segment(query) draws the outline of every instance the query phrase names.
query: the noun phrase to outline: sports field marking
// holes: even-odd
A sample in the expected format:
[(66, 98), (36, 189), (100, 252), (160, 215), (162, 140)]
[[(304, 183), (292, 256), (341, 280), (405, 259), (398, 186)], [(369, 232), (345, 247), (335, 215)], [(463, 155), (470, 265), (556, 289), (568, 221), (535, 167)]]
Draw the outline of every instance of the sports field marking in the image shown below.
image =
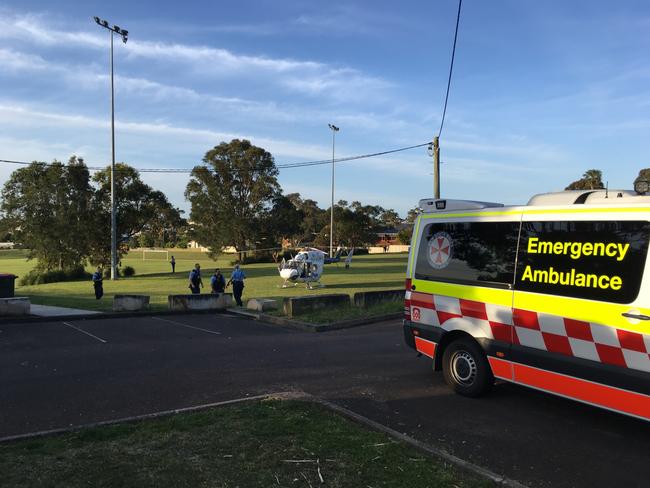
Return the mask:
[(107, 343), (107, 341), (88, 332), (71, 324), (67, 322), (61, 322), (65, 325), (80, 332), (89, 336), (103, 343)]
[(162, 321), (165, 322), (197, 330), (216, 335), (221, 335), (221, 332), (208, 330), (209, 329), (205, 329), (174, 321), (157, 317), (150, 317), (154, 320)]

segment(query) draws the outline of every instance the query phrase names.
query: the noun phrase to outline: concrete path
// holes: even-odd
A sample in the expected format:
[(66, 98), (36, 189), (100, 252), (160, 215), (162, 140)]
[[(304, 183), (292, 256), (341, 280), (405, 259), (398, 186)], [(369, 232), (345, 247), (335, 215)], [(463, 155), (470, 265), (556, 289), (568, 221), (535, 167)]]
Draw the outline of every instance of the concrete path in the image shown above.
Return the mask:
[(84, 310), (71, 308), (52, 306), (43, 305), (31, 304), (30, 314), (38, 316), (47, 317), (65, 316), (84, 315), (99, 314), (103, 312)]

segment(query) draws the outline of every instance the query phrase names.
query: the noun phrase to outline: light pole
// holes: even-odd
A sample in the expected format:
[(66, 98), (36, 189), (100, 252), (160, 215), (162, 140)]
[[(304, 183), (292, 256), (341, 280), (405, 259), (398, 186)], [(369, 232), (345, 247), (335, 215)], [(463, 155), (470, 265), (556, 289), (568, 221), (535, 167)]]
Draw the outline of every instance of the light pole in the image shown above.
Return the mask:
[(109, 31), (110, 39), (110, 60), (111, 82), (111, 138), (112, 152), (111, 175), (111, 181), (110, 185), (111, 191), (111, 280), (117, 279), (116, 269), (118, 260), (117, 259), (116, 211), (115, 204), (115, 146), (114, 101), (114, 80), (113, 57), (113, 34), (115, 33), (121, 36), (124, 44), (128, 39), (128, 31), (120, 28), (116, 25), (110, 26), (107, 21), (95, 16), (94, 19), (97, 24)]
[(335, 135), (340, 129), (332, 124), (327, 124), (332, 131), (332, 169), (331, 192), (331, 208), (330, 231), (330, 257), (333, 257), (333, 247), (334, 225), (334, 192), (335, 170)]

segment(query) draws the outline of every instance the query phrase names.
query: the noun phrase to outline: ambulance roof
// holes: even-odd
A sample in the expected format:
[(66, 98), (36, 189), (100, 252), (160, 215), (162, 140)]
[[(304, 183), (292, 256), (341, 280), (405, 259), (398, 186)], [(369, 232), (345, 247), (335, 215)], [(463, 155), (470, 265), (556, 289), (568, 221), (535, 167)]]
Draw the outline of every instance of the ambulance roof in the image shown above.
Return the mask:
[[(601, 189), (597, 190), (578, 190), (544, 193), (533, 196), (528, 202), (526, 206), (552, 206), (602, 204), (631, 204), (635, 203), (644, 204), (650, 204), (650, 195), (642, 195), (630, 190), (610, 190)], [(419, 200), (418, 209), (423, 213), (464, 210), (475, 210), (499, 207), (505, 207), (501, 203), (467, 200), (430, 198)]]
[(630, 190), (611, 190), (599, 189), (597, 190), (574, 190), (539, 194), (532, 197), (527, 204), (528, 206), (549, 205), (597, 204), (614, 204), (645, 203), (650, 202), (650, 197), (638, 194)]

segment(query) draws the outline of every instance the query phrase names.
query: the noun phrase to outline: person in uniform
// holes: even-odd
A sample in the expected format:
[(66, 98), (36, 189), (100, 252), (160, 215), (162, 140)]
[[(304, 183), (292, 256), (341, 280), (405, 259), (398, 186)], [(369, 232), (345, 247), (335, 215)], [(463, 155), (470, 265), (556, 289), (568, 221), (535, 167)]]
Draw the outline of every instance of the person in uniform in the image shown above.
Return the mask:
[(103, 295), (103, 273), (101, 267), (97, 267), (97, 270), (93, 273), (92, 278), (94, 288), (95, 296), (97, 300), (101, 299)]
[(223, 293), (225, 289), (226, 284), (224, 276), (221, 274), (220, 269), (216, 269), (211, 279), (211, 289), (212, 293)]
[(237, 306), (243, 306), (242, 300), (242, 296), (244, 285), (245, 273), (240, 269), (240, 265), (236, 264), (233, 271), (230, 279), (227, 286), (232, 283), (233, 289), (233, 296), (236, 302)]
[(203, 285), (200, 270), (200, 265), (196, 262), (194, 269), (190, 272), (189, 277), (189, 287), (192, 294), (200, 294), (200, 289)]

